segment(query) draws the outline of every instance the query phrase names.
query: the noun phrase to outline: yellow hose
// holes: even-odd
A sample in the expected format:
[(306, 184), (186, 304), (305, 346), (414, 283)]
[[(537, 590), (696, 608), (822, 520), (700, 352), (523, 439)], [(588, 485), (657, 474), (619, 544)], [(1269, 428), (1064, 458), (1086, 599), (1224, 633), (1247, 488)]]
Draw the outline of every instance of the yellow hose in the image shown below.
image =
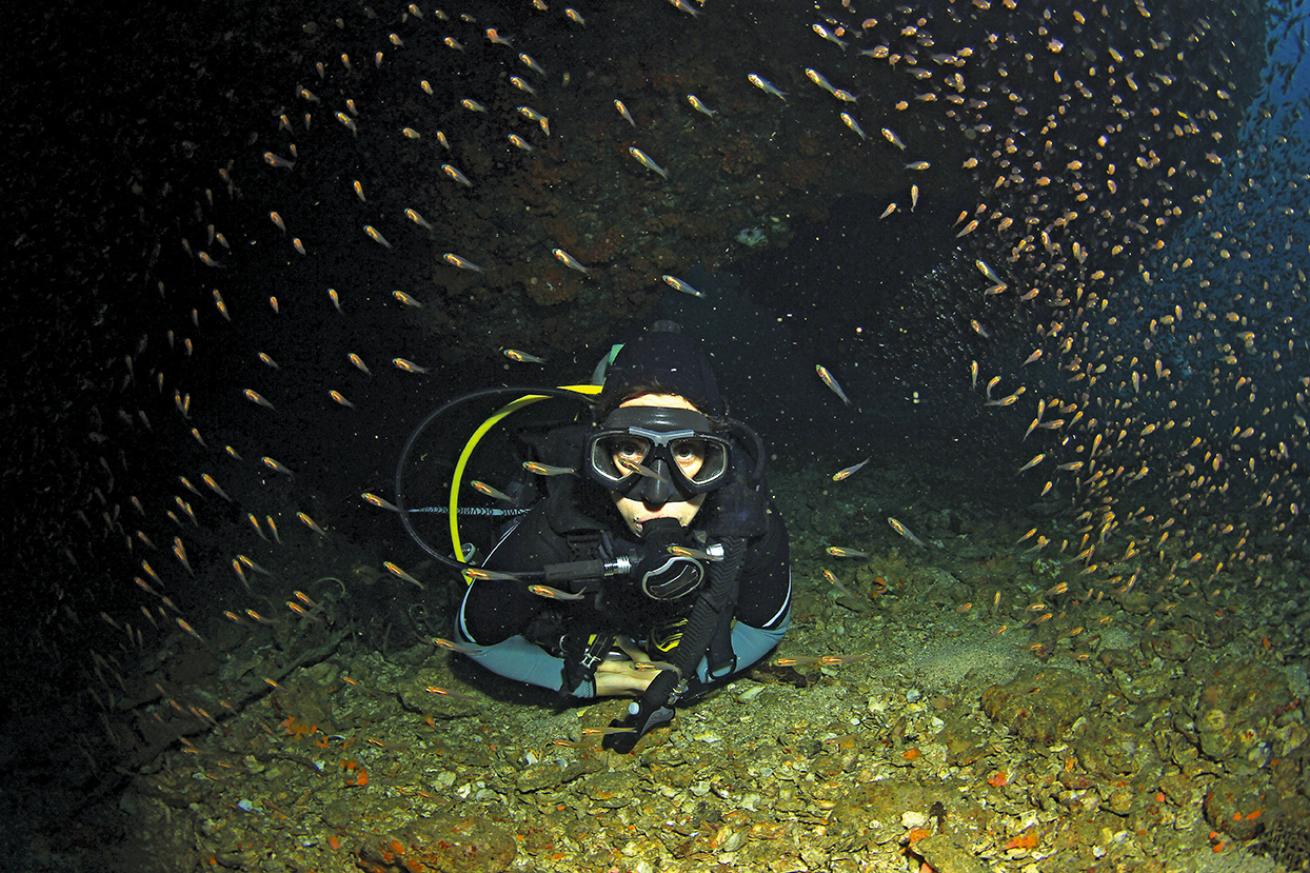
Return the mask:
[[(449, 524), (454, 556), (460, 563), (466, 560), (458, 526), (458, 495), (463, 474), (474, 450), (484, 435), (506, 416), (524, 407), (546, 399), (550, 399), (551, 395), (528, 394), (515, 399), (495, 412), (473, 431), (460, 454), (453, 474), (448, 507), (449, 513)], [(598, 394), (602, 387), (598, 385), (583, 384), (577, 385), (556, 386), (562, 389), (590, 395)]]

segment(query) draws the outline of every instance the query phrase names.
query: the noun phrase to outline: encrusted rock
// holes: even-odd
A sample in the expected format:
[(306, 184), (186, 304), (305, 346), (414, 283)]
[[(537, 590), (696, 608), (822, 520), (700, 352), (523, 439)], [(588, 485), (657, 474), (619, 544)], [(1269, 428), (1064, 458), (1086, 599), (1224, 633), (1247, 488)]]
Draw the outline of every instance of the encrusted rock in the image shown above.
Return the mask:
[(844, 840), (851, 838), (866, 838), (874, 842), (881, 842), (880, 837), (902, 834), (901, 819), (906, 812), (914, 811), (926, 813), (933, 804), (926, 787), (896, 779), (882, 781), (866, 783), (847, 793), (835, 803), (827, 820), (828, 834)]
[(555, 763), (548, 762), (531, 765), (518, 773), (515, 780), (515, 785), (518, 790), (525, 792), (534, 792), (557, 787), (589, 772), (593, 772), (601, 767), (600, 763), (588, 760), (575, 762), (564, 768)]
[(988, 867), (983, 861), (975, 856), (953, 836), (946, 834), (937, 834), (920, 840), (914, 844), (913, 852), (921, 857), (936, 873), (986, 873)]
[(1195, 649), (1196, 641), (1191, 635), (1180, 630), (1171, 628), (1147, 637), (1144, 646), (1154, 654), (1168, 661), (1184, 661), (1188, 659)]
[(1212, 760), (1223, 761), (1239, 757), (1250, 757), (1259, 765), (1267, 760), (1273, 737), (1273, 719), (1291, 697), (1284, 674), (1253, 661), (1235, 664), (1213, 665), (1196, 676), (1203, 685), (1193, 713), (1200, 751)]
[(1087, 712), (1089, 705), (1101, 697), (1099, 685), (1072, 671), (1050, 668), (1028, 670), (1010, 683), (990, 686), (983, 692), (981, 700), (983, 709), (992, 720), (1007, 727), (1020, 736), (1034, 742), (1049, 744), (1062, 737), (1077, 718)]
[(1244, 840), (1253, 838), (1265, 829), (1268, 811), (1265, 793), (1254, 786), (1253, 781), (1249, 777), (1227, 776), (1216, 782), (1207, 793), (1203, 808), (1206, 819), (1214, 829), (1223, 831), (1235, 839)]
[(408, 873), (497, 873), (507, 870), (517, 855), (517, 845), (511, 833), (503, 827), (484, 818), (437, 816), (415, 821), (406, 831), (395, 836), (367, 842), (359, 849), (358, 866), (367, 873), (392, 873), (399, 870)]

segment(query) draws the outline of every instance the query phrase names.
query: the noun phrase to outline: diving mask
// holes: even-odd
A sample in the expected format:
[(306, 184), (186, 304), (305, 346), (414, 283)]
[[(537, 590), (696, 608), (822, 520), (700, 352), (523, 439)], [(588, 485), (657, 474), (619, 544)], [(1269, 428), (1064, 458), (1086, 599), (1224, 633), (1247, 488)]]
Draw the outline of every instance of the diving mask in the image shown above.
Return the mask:
[(587, 440), (583, 460), (587, 476), (604, 488), (653, 505), (661, 505), (672, 500), (684, 500), (716, 489), (728, 481), (730, 468), (730, 443), (724, 435), (717, 432), (711, 419), (699, 412), (682, 408), (634, 406), (617, 408), (609, 414)]

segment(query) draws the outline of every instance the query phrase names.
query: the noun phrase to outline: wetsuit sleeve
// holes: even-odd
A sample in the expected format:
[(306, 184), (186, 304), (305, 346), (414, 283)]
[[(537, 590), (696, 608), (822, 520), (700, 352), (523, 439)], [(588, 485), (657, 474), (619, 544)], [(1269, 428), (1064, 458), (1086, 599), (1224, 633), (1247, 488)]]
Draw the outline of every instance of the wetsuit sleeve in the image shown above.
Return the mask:
[[(530, 593), (521, 583), (485, 579), (473, 581), (466, 592), (456, 617), (455, 640), (467, 648), (466, 656), (486, 669), (510, 679), (554, 690), (569, 690), (575, 697), (595, 697), (594, 683), (586, 680), (575, 689), (563, 689), (564, 662), (527, 639), (522, 633), (546, 603), (543, 599)], [(538, 569), (546, 564), (569, 559), (567, 545), (548, 526), (544, 506), (539, 505), (506, 532), (489, 554), (484, 567), (508, 571)]]
[(735, 659), (734, 665), (720, 674), (710, 675), (707, 658), (702, 658), (697, 668), (697, 680), (708, 685), (718, 683), (754, 664), (777, 646), (789, 628), (791, 620), (791, 576), (788, 535), (782, 517), (770, 506), (769, 526), (765, 534), (749, 545), (750, 551), (740, 577), (738, 603), (730, 640)]

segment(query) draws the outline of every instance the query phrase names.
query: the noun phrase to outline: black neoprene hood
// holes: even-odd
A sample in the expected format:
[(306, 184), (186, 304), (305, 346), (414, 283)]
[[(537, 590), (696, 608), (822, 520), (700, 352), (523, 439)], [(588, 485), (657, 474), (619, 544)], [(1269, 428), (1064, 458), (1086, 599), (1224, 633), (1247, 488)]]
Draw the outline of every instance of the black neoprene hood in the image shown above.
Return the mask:
[(652, 392), (682, 395), (707, 416), (717, 419), (726, 415), (727, 409), (709, 359), (698, 340), (681, 332), (675, 322), (661, 321), (655, 323), (638, 337), (625, 344), (606, 373), (604, 385), (595, 408), (596, 419), (601, 419), (625, 400), (642, 393)]

